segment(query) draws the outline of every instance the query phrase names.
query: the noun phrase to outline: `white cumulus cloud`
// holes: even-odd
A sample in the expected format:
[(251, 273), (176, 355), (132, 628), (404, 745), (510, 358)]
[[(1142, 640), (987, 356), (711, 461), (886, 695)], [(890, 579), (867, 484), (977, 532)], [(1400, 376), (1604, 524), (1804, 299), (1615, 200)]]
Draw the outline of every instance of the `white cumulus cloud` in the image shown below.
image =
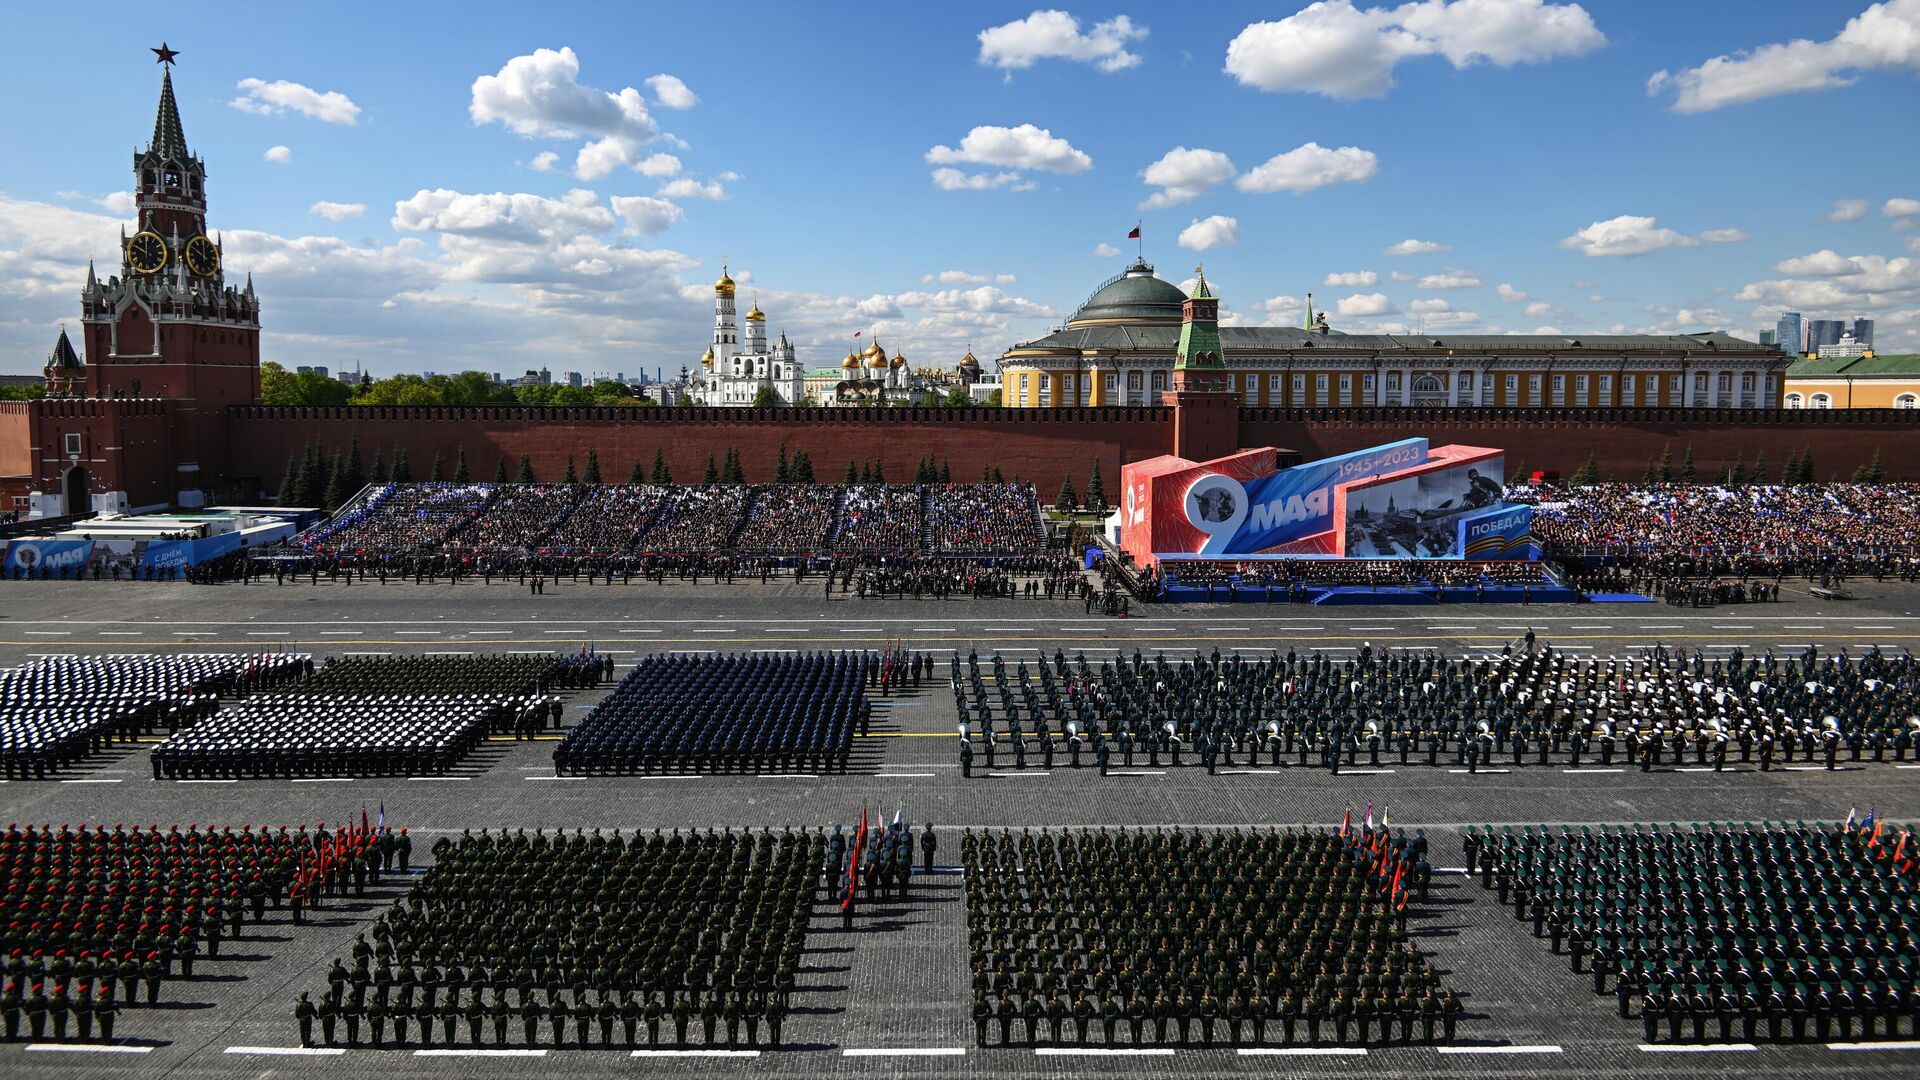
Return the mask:
[(610, 201), (613, 212), (626, 221), (626, 232), (631, 235), (655, 235), (684, 219), (684, 213), (679, 206), (667, 199), (644, 196), (615, 196)]
[(1409, 238), (1389, 246), (1383, 253), (1389, 256), (1406, 256), (1445, 252), (1451, 250), (1449, 245), (1431, 241)]
[(467, 194), (447, 189), (420, 189), (415, 195), (396, 203), (391, 225), (397, 232), (426, 232), (507, 242), (529, 243), (587, 232), (602, 232), (614, 225), (614, 217), (591, 190), (576, 189), (557, 199), (526, 193)]
[(942, 167), (932, 170), (931, 176), (935, 186), (943, 190), (987, 190), (997, 188), (1007, 188), (1018, 191), (1030, 190), (1036, 185), (1025, 180), (1022, 174), (1015, 172), (1002, 172), (994, 174), (970, 174), (951, 167)]
[(947, 270), (936, 273), (923, 274), (919, 280), (924, 284), (936, 282), (947, 284), (983, 284), (988, 283), (1011, 284), (1018, 280), (1014, 274), (978, 274), (956, 270)]
[(1107, 243), (1099, 243), (1094, 249), (1093, 254), (1097, 257), (1108, 258), (1120, 255), (1122, 253), (1120, 248), (1114, 245)]
[(717, 181), (701, 182), (691, 177), (682, 177), (671, 181), (661, 187), (655, 194), (669, 198), (692, 198), (722, 201), (730, 198), (723, 185)]
[(1317, 142), (1309, 142), (1292, 150), (1276, 155), (1239, 178), (1235, 185), (1242, 191), (1252, 193), (1290, 191), (1296, 194), (1335, 184), (1361, 182), (1374, 176), (1379, 165), (1375, 153), (1353, 146), (1334, 148), (1321, 147)]
[(1212, 215), (1203, 219), (1194, 219), (1176, 238), (1179, 245), (1190, 250), (1204, 251), (1215, 247), (1234, 244), (1239, 239), (1240, 227), (1236, 219), (1223, 215)]
[(523, 137), (586, 142), (576, 156), (575, 175), (582, 179), (596, 179), (639, 159), (642, 144), (660, 133), (640, 91), (630, 86), (615, 93), (579, 83), (579, 58), (569, 46), (558, 50), (542, 49), (510, 59), (496, 74), (479, 76), (472, 85), (469, 113), (474, 124), (498, 123)]
[(315, 216), (323, 217), (333, 221), (338, 221), (363, 216), (366, 210), (366, 205), (361, 203), (349, 203), (329, 201), (317, 201), (310, 206), (309, 213)]
[(1340, 316), (1375, 316), (1389, 313), (1393, 311), (1392, 305), (1385, 294), (1378, 293), (1356, 294), (1341, 298), (1336, 302), (1336, 311)]
[(553, 172), (559, 161), (559, 153), (552, 151), (542, 151), (529, 162), (527, 167), (533, 171), (542, 172)]
[(1825, 221), (1837, 223), (1854, 221), (1866, 216), (1870, 208), (1870, 201), (1863, 199), (1842, 199), (1835, 202), (1831, 210), (1826, 216)]
[(1623, 215), (1604, 221), (1596, 221), (1560, 242), (1561, 247), (1578, 250), (1590, 257), (1635, 256), (1676, 247), (1696, 246), (1700, 241), (1691, 236), (1657, 225), (1655, 218), (1648, 216)]
[(1700, 234), (1700, 239), (1709, 244), (1738, 243), (1748, 239), (1747, 234), (1742, 230), (1733, 228), (1707, 230)]
[(682, 161), (674, 155), (665, 153), (655, 153), (631, 165), (634, 171), (651, 178), (659, 178), (677, 175), (682, 170)]
[(1340, 272), (1326, 274), (1323, 284), (1330, 286), (1353, 287), (1372, 286), (1377, 284), (1380, 276), (1374, 271)]
[(265, 151), (262, 157), (266, 162), (277, 164), (290, 164), (292, 160), (292, 150), (286, 145), (276, 145)]
[(1424, 289), (1437, 290), (1479, 287), (1482, 283), (1480, 278), (1472, 272), (1451, 268), (1440, 273), (1422, 276), (1419, 280), (1418, 287)]
[(1061, 59), (1093, 64), (1102, 72), (1115, 72), (1139, 65), (1142, 57), (1126, 49), (1129, 42), (1146, 38), (1147, 28), (1135, 26), (1125, 14), (1096, 23), (1083, 34), (1079, 20), (1068, 12), (1057, 10), (1037, 10), (1025, 18), (981, 31), (977, 36), (980, 43), (979, 62), (1009, 71), (1028, 68), (1045, 59)]
[(330, 124), (356, 126), (361, 109), (349, 97), (336, 91), (321, 92), (298, 83), (282, 80), (268, 82), (255, 78), (240, 80), (236, 87), (244, 93), (230, 101), (231, 107), (258, 115), (276, 115), (289, 111)]
[(1147, 209), (1167, 207), (1190, 201), (1218, 184), (1234, 177), (1237, 171), (1226, 154), (1214, 150), (1177, 146), (1147, 167), (1141, 174), (1146, 183), (1162, 188), (1140, 205)]
[(1459, 70), (1483, 61), (1502, 67), (1582, 55), (1603, 45), (1606, 39), (1579, 4), (1551, 4), (1538, 0), (1419, 0), (1390, 8), (1358, 8), (1349, 0), (1321, 0), (1281, 20), (1257, 22), (1245, 27), (1228, 45), (1224, 69), (1243, 84), (1265, 90), (1314, 92), (1338, 99), (1382, 97), (1393, 85), (1393, 68), (1409, 58), (1438, 54)]
[(692, 109), (698, 102), (698, 97), (689, 89), (684, 81), (674, 75), (662, 73), (645, 79), (646, 84), (653, 92), (656, 101), (663, 107), (678, 110)]
[(984, 125), (974, 127), (961, 141), (959, 148), (937, 145), (927, 151), (925, 158), (929, 163), (940, 165), (972, 164), (1014, 169), (1034, 169), (1059, 173), (1080, 173), (1092, 167), (1092, 160), (1089, 155), (1071, 146), (1068, 141), (1030, 123), (1011, 127)]
[(1509, 283), (1501, 283), (1496, 288), (1496, 294), (1503, 301), (1511, 303), (1526, 301), (1528, 297), (1527, 293), (1518, 289)]
[(1920, 0), (1889, 0), (1874, 4), (1850, 20), (1835, 36), (1822, 42), (1803, 38), (1712, 58), (1697, 66), (1675, 72), (1659, 70), (1646, 82), (1649, 97), (1673, 92), (1672, 111), (1694, 114), (1783, 94), (1848, 86), (1869, 70), (1906, 71), (1920, 69)]

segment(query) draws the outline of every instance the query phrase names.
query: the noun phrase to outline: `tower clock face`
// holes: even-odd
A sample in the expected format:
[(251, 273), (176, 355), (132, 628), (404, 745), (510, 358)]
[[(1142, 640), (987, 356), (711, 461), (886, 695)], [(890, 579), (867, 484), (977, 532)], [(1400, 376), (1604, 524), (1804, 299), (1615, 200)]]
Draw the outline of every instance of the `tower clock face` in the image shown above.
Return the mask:
[(197, 235), (190, 240), (186, 246), (184, 256), (188, 269), (198, 277), (210, 277), (218, 271), (220, 263), (218, 249), (207, 237)]
[(143, 274), (157, 273), (167, 265), (168, 253), (166, 243), (160, 235), (151, 231), (144, 231), (137, 234), (128, 241), (127, 252), (127, 262), (135, 272)]

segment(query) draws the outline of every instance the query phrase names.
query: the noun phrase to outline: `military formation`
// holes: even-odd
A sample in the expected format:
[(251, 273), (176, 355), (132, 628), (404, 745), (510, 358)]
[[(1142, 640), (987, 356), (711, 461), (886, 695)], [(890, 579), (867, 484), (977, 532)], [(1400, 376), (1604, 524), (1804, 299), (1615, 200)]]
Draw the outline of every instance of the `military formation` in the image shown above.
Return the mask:
[(1621, 1018), (1639, 1014), (1646, 1043), (1867, 1039), (1919, 1032), (1920, 892), (1913, 881), (1916, 858), (1907, 829), (1850, 820), (1843, 826), (1771, 823), (1469, 829), (1465, 841), (1468, 869), (1558, 954), (1568, 956), (1573, 972), (1590, 975), (1594, 993), (1613, 995)]
[(222, 941), (240, 935), (245, 925), (292, 906), (294, 917), (323, 894), (347, 887), (348, 878), (338, 867), (380, 846), (370, 830), (278, 829), (112, 825), (9, 826), (0, 837), (0, 955), (4, 955), (0, 1007), (6, 1038), (46, 1042), (111, 1042), (121, 1010), (158, 1006), (167, 982), (193, 978), (197, 956), (219, 957)]
[(487, 1046), (602, 1048), (649, 1046), (781, 1047), (813, 903), (835, 883), (827, 868), (828, 838), (820, 832), (717, 830), (623, 834), (482, 831), (437, 842), (433, 867), (328, 969), (324, 990), (302, 994), (292, 1010), (303, 1045), (380, 1047)]
[(719, 773), (771, 771), (818, 773), (844, 771), (856, 731), (865, 730), (872, 714), (865, 687), (880, 680), (884, 666), (871, 654), (850, 651), (796, 654), (669, 654), (644, 657), (629, 675), (556, 745), (553, 755), (556, 773)]
[(1577, 658), (1537, 642), (1530, 630), (1521, 648), (1490, 658), (1446, 658), (1430, 652), (1375, 653), (1369, 645), (1355, 658), (1335, 661), (1321, 654), (1221, 655), (1178, 661), (1140, 655), (1092, 662), (1057, 651), (1034, 666), (971, 653), (950, 662), (964, 769), (1047, 766), (1063, 755), (1071, 766), (1195, 765), (1216, 768), (1378, 766), (1389, 762), (1467, 767), (1538, 765), (1771, 769), (1800, 762), (1832, 769), (1851, 763), (1920, 760), (1920, 666), (1911, 655), (1880, 652), (1750, 656), (1739, 650), (1717, 659), (1662, 650), (1634, 659)]
[(963, 833), (975, 1035), (979, 1044), (1247, 1046), (1394, 1043), (1452, 1041), (1463, 1006), (1407, 935), (1406, 902), (1424, 891), (1425, 837), (1395, 834), (1384, 827), (1356, 829), (989, 831)]
[(117, 742), (129, 742), (157, 730), (172, 732), (213, 713), (220, 698), (283, 685), (312, 669), (309, 657), (290, 654), (99, 655), (46, 657), (24, 666), (0, 670), (0, 769), (6, 780), (41, 779), (68, 769)]
[(491, 734), (512, 733), (523, 738), (560, 720), (560, 704), (553, 692), (589, 687), (612, 675), (611, 659), (585, 651), (569, 655), (353, 657), (334, 659), (280, 691), (237, 702), (203, 717), (150, 752), (154, 779), (220, 779), (444, 774)]

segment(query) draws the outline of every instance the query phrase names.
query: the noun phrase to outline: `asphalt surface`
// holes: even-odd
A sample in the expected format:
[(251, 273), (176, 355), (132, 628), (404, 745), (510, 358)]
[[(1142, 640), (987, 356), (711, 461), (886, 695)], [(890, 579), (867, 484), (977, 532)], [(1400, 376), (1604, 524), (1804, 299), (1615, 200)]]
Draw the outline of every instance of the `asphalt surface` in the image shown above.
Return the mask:
[[(422, 1056), (406, 1050), (298, 1056), (291, 1007), (400, 886), (299, 927), (271, 919), (196, 967), (195, 981), (167, 984), (175, 1004), (122, 1012), (120, 1052), (0, 1049), (5, 1076), (332, 1076), (369, 1067), (394, 1076), (695, 1074), (721, 1076), (1324, 1076), (1726, 1076), (1758, 1070), (1828, 1077), (1920, 1076), (1920, 1042), (1861, 1050), (1809, 1046), (1643, 1051), (1638, 1030), (1469, 880), (1445, 874), (1413, 928), (1468, 1005), (1458, 1051), (1375, 1046), (1362, 1053), (1256, 1056), (1225, 1049), (1087, 1056), (972, 1046), (960, 877), (946, 869), (917, 880), (911, 902), (871, 908), (849, 935), (835, 918), (817, 918), (785, 1049), (752, 1057), (631, 1057), (619, 1051), (561, 1049), (542, 1056)], [(1856, 601), (1819, 601), (1790, 581), (1782, 603), (1684, 610), (1659, 604), (1341, 608), (1253, 604), (1138, 609), (1126, 620), (1087, 615), (1079, 602), (863, 600), (785, 584), (552, 586), (540, 597), (517, 585), (252, 585), (0, 582), (0, 665), (62, 652), (303, 650), (317, 654), (569, 650), (591, 645), (623, 662), (652, 651), (911, 647), (934, 652), (943, 673), (949, 649), (1028, 660), (1058, 648), (1096, 660), (1116, 654), (1312, 650), (1347, 656), (1362, 646), (1488, 654), (1534, 630), (1541, 643), (1594, 656), (1633, 655), (1657, 642), (1709, 653), (1914, 647), (1920, 635), (1920, 589), (1855, 582)], [(436, 836), (475, 827), (614, 828), (816, 825), (853, 821), (862, 803), (939, 828), (942, 864), (957, 858), (961, 828), (1335, 824), (1346, 807), (1387, 806), (1396, 826), (1427, 829), (1439, 868), (1459, 867), (1458, 826), (1477, 823), (1836, 819), (1871, 804), (1892, 819), (1920, 817), (1920, 769), (1868, 763), (1838, 771), (1621, 772), (1529, 765), (1471, 775), (1421, 764), (1341, 771), (1266, 767), (1210, 777), (1192, 764), (1100, 778), (1092, 767), (961, 778), (951, 694), (941, 680), (880, 703), (849, 775), (554, 779), (550, 742), (492, 742), (447, 778), (200, 784), (153, 781), (139, 747), (109, 753), (58, 780), (0, 784), (7, 820), (237, 823), (335, 822), (384, 805), (391, 823), (408, 826), (422, 858)], [(603, 693), (588, 690), (569, 700), (571, 717)]]

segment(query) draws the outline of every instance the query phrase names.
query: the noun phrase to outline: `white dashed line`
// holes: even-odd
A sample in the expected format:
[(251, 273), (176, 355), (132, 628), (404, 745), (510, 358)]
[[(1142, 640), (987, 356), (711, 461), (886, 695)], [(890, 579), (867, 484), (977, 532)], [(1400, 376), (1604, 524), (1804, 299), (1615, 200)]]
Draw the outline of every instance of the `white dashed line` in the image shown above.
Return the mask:
[(1884, 1042), (1826, 1043), (1828, 1049), (1834, 1051), (1905, 1051), (1920, 1050), (1920, 1041), (1888, 1041)]
[(1236, 1052), (1241, 1056), (1363, 1056), (1369, 1052), (1363, 1047), (1308, 1047), (1267, 1047), (1241, 1048)]
[(143, 1054), (150, 1052), (154, 1047), (144, 1045), (134, 1046), (110, 1044), (62, 1043), (30, 1043), (23, 1048), (27, 1052), (63, 1052), (98, 1053)]
[(760, 1057), (761, 1051), (740, 1049), (697, 1049), (652, 1049), (631, 1051), (630, 1056), (635, 1058), (656, 1057), (673, 1058), (677, 1057), (754, 1058)]
[(1754, 1052), (1758, 1050), (1757, 1045), (1750, 1043), (1720, 1043), (1684, 1044), (1640, 1044), (1638, 1048), (1643, 1052), (1654, 1053), (1704, 1053), (1727, 1052)]
[(1107, 1056), (1172, 1056), (1175, 1052), (1173, 1048), (1090, 1048), (1041, 1047), (1034, 1050), (1035, 1056), (1082, 1056), (1086, 1057)]
[(1560, 1045), (1511, 1045), (1507, 1046), (1443, 1046), (1437, 1047), (1438, 1052), (1444, 1055), (1477, 1055), (1481, 1054), (1496, 1055), (1543, 1054), (1558, 1054), (1564, 1052)]
[(336, 1047), (277, 1047), (255, 1046), (231, 1046), (224, 1049), (225, 1054), (257, 1056), (339, 1056), (345, 1054), (345, 1049)]
[(938, 1056), (965, 1056), (965, 1047), (930, 1047), (928, 1048), (846, 1048), (842, 1050), (843, 1057)]
[(412, 1051), (413, 1055), (419, 1057), (545, 1057), (549, 1052), (544, 1048), (431, 1048)]

